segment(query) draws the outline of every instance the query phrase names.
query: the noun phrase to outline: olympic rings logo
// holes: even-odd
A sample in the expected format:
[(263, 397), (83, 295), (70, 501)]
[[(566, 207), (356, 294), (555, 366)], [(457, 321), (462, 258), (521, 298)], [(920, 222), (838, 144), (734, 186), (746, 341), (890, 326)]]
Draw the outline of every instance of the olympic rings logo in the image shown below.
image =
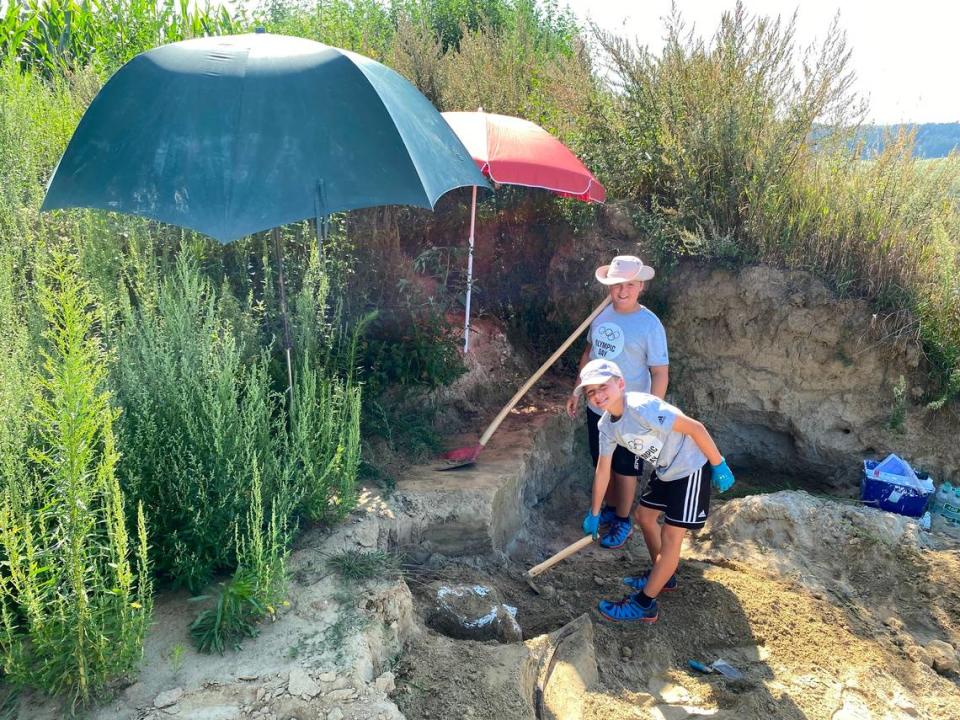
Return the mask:
[(621, 332), (617, 329), (608, 326), (604, 326), (599, 329), (600, 334), (604, 337), (607, 342), (613, 342), (621, 337)]

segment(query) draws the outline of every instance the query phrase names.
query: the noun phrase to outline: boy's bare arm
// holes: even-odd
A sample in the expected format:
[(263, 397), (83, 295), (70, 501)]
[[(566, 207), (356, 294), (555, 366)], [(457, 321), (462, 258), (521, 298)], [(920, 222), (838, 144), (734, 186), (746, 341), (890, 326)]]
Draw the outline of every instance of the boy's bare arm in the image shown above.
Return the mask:
[(650, 366), (649, 370), (651, 378), (651, 389), (650, 393), (658, 397), (664, 401), (669, 381), (669, 365), (663, 365), (661, 366)]
[(606, 456), (601, 455), (598, 460), (593, 486), (591, 511), (593, 515), (599, 515), (610, 479), (612, 466), (612, 455)]
[(691, 437), (701, 451), (707, 458), (711, 465), (715, 466), (720, 464), (724, 460), (710, 434), (703, 425), (698, 421), (683, 415), (677, 415), (673, 425), (673, 430), (680, 432)]
[[(566, 407), (567, 412), (570, 417), (574, 417), (579, 405), (579, 397), (571, 393), (567, 400)], [(578, 375), (589, 360), (590, 351), (592, 346), (588, 342), (582, 353), (578, 365)]]

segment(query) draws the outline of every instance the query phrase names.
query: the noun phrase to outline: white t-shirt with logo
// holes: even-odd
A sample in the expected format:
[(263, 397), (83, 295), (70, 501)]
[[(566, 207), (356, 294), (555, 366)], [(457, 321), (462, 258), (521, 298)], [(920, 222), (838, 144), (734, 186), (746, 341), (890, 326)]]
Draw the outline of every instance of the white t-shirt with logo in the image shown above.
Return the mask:
[(621, 445), (654, 466), (659, 478), (664, 481), (670, 481), (689, 476), (706, 462), (707, 458), (692, 439), (684, 434), (672, 430), (675, 420), (681, 412), (675, 407), (653, 395), (637, 392), (627, 392), (624, 397), (624, 414), (614, 422), (609, 412), (604, 412), (598, 423), (600, 456), (612, 456), (617, 445)]
[[(619, 313), (609, 304), (591, 324), (589, 336), (590, 348), (590, 360), (601, 358), (615, 362), (623, 374), (627, 391), (649, 393), (651, 389), (651, 376), (648, 367), (669, 365), (666, 335), (662, 324), (653, 312), (642, 306), (632, 313)], [(588, 404), (595, 413), (600, 414), (600, 409)]]

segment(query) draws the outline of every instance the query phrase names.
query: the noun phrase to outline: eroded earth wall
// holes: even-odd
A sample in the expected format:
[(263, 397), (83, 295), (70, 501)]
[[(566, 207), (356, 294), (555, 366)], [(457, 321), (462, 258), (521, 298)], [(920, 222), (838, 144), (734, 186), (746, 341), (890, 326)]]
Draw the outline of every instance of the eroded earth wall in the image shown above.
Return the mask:
[(862, 459), (895, 452), (942, 480), (960, 478), (960, 427), (955, 408), (934, 411), (926, 408), (932, 393), (924, 360), (915, 342), (893, 342), (883, 336), (882, 323), (863, 301), (841, 299), (810, 273), (757, 266), (734, 271), (690, 263), (671, 273), (659, 290), (667, 308), (663, 315), (671, 353), (671, 398), (689, 414), (706, 423), (733, 464), (785, 471), (796, 478), (800, 487), (828, 486), (855, 493)]

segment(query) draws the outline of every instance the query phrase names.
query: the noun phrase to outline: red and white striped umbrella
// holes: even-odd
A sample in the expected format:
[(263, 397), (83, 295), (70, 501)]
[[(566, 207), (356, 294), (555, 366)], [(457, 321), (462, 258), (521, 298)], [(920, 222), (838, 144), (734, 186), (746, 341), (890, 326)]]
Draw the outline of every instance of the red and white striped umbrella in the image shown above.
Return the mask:
[[(495, 183), (515, 185), (545, 189), (558, 195), (584, 201), (601, 203), (605, 201), (605, 189), (575, 155), (556, 138), (535, 123), (516, 117), (480, 112), (446, 112), (442, 114), (470, 154), (481, 171)], [(472, 200), (468, 266), (468, 283), (465, 318), (465, 353), (469, 348), (469, 328), (476, 203), (476, 187), (474, 187)]]

